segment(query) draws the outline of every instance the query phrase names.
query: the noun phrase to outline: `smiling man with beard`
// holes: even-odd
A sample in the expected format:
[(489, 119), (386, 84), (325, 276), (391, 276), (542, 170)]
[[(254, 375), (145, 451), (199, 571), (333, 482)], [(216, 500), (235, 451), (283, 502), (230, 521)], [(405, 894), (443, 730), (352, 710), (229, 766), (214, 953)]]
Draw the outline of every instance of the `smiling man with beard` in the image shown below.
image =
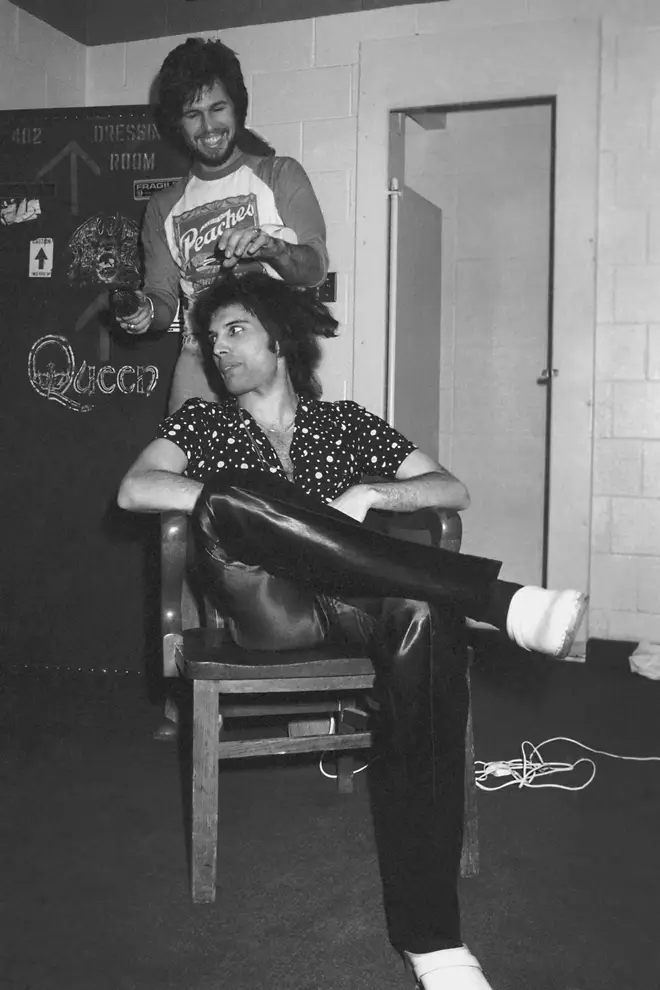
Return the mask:
[(174, 185), (153, 195), (146, 209), (142, 232), (146, 280), (137, 311), (119, 322), (131, 334), (165, 330), (171, 325), (181, 298), (183, 326), (182, 345), (171, 388), (169, 411), (174, 412), (190, 397), (217, 398), (205, 372), (201, 351), (190, 316), (197, 294), (227, 272), (258, 269), (297, 287), (314, 287), (325, 279), (328, 264), (323, 216), (307, 174), (295, 159), (273, 155), (265, 144), (255, 153), (247, 151), (251, 135), (245, 128), (248, 100), (240, 63), (235, 53), (221, 42), (191, 38), (168, 54), (158, 76), (157, 120), (163, 135), (192, 158), (191, 172)]

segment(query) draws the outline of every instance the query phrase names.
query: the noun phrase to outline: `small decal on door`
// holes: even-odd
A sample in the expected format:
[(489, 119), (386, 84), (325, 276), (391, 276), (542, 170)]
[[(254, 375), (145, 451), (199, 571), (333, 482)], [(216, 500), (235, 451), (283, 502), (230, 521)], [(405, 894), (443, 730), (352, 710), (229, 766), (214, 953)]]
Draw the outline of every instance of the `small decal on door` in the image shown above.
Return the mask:
[(52, 238), (39, 238), (30, 242), (29, 259), (29, 277), (34, 278), (50, 278), (52, 275), (54, 247)]

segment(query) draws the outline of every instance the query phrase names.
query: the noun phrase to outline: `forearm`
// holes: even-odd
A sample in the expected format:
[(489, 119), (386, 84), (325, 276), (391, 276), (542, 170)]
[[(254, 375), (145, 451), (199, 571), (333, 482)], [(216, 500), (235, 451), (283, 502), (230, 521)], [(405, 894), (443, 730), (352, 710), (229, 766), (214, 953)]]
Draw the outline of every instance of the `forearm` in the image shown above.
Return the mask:
[(165, 216), (169, 208), (164, 207), (158, 195), (151, 198), (147, 205), (142, 227), (141, 237), (144, 266), (144, 278), (143, 291), (152, 301), (154, 308), (154, 317), (148, 329), (161, 332), (169, 328), (176, 313), (180, 291), (180, 272), (173, 258), (165, 229)]
[(176, 305), (165, 300), (155, 293), (147, 290), (146, 294), (152, 301), (154, 309), (154, 315), (148, 330), (155, 331), (163, 331), (169, 329), (176, 314)]
[(282, 240), (275, 239), (276, 251), (273, 256), (266, 259), (268, 263), (287, 284), (305, 287), (312, 287), (318, 285), (324, 278), (324, 265), (316, 250), (308, 244), (291, 244)]
[(407, 480), (398, 480), (378, 482), (369, 482), (367, 486), (370, 491), (371, 508), (399, 512), (406, 512), (428, 507), (443, 508), (459, 511), (469, 507), (470, 499), (466, 486), (460, 481), (448, 472), (430, 472)]
[(118, 493), (117, 502), (122, 509), (135, 512), (157, 512), (176, 510), (191, 513), (203, 487), (202, 482), (186, 478), (177, 473), (163, 470), (149, 470), (138, 472), (129, 472), (123, 480)]

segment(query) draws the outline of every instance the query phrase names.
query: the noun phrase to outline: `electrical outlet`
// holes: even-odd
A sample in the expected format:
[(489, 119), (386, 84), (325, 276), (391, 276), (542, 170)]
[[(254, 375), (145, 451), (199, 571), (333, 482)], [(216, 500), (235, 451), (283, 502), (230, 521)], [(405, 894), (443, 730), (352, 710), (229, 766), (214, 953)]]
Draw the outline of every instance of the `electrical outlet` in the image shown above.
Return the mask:
[(335, 272), (329, 272), (324, 281), (318, 288), (318, 297), (321, 302), (328, 303), (335, 302), (337, 297), (336, 292), (336, 283), (337, 277)]

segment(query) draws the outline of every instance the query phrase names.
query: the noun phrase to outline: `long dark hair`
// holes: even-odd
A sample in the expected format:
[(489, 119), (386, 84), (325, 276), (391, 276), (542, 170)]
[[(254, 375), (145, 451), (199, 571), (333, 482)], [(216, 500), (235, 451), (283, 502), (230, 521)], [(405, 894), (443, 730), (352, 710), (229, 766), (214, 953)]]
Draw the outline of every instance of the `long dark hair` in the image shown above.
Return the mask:
[(207, 40), (200, 38), (188, 38), (185, 42), (173, 49), (165, 58), (154, 84), (155, 118), (162, 134), (179, 147), (183, 144), (180, 131), (180, 123), (184, 107), (196, 98), (201, 91), (210, 88), (218, 81), (222, 84), (233, 105), (238, 131), (244, 130), (248, 106), (248, 97), (239, 60), (235, 52), (218, 40)]
[(193, 309), (193, 320), (196, 332), (199, 336), (207, 367), (211, 365), (215, 371), (211, 381), (220, 395), (227, 395), (223, 385), (220, 389), (217, 380), (220, 376), (212, 362), (212, 346), (208, 336), (213, 315), (231, 305), (240, 305), (258, 319), (268, 334), (270, 346), (274, 352), (278, 346), (280, 355), (285, 359), (294, 390), (302, 398), (317, 399), (322, 395), (321, 384), (316, 372), (322, 357), (320, 337), (330, 338), (336, 336), (338, 324), (325, 304), (319, 301), (315, 290), (293, 287), (264, 273), (251, 271), (237, 276), (229, 274), (220, 279), (200, 295)]

